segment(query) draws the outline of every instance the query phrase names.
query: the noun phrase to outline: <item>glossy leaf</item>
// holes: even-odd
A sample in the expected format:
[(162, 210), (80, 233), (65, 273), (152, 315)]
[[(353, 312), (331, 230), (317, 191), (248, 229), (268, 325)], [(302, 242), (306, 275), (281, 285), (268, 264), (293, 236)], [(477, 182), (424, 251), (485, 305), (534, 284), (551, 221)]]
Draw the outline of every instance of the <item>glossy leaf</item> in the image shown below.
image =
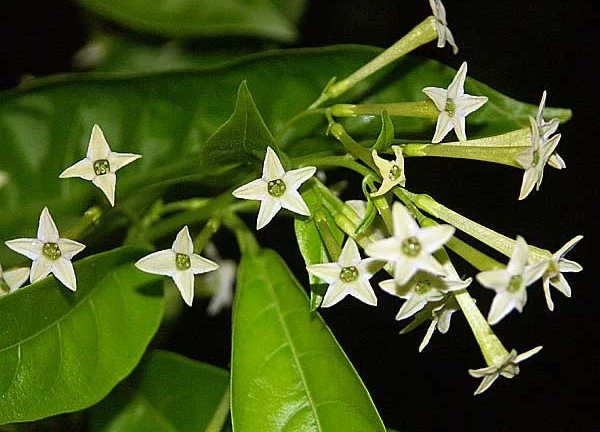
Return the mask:
[[(61, 229), (68, 228), (90, 204), (107, 202), (97, 188), (82, 179), (59, 179), (57, 174), (84, 156), (93, 123), (99, 123), (113, 151), (140, 153), (143, 158), (119, 171), (116, 192), (117, 209), (135, 199), (127, 208), (138, 211), (152, 201), (156, 188), (175, 187), (182, 181), (205, 181), (213, 173), (199, 170), (198, 160), (202, 147), (206, 158), (206, 141), (231, 116), (240, 84), (245, 80), (252, 92), (252, 98), (244, 96), (250, 113), (253, 102), (278, 145), (291, 155), (317, 151), (324, 153), (337, 151), (339, 145), (331, 138), (326, 138), (326, 123), (322, 115), (310, 115), (288, 122), (312, 103), (332, 76), (344, 77), (379, 53), (379, 49), (357, 46), (330, 47), (330, 48), (277, 51), (253, 55), (215, 68), (128, 76), (72, 75), (35, 80), (17, 89), (0, 94), (0, 170), (7, 174), (7, 182), (0, 190), (0, 239), (31, 236), (42, 208), (47, 205)], [(434, 61), (407, 57), (392, 70), (385, 81), (368, 80), (346, 95), (344, 101), (390, 102), (425, 99), (421, 89), (427, 85), (447, 86), (456, 72)], [(528, 116), (536, 113), (537, 105), (522, 104), (504, 96), (468, 78), (465, 89), (472, 94), (483, 94), (489, 97), (488, 103), (468, 118), (469, 137), (505, 132), (528, 124)], [(435, 127), (435, 121), (410, 118), (394, 118), (396, 138), (430, 137)], [(380, 133), (380, 118), (375, 116), (345, 121), (349, 134), (371, 140)], [(218, 187), (235, 186), (256, 167), (242, 165), (232, 175), (219, 177)], [(15, 263), (15, 255), (3, 247), (0, 251), (0, 262), (6, 267)], [(563, 121), (569, 117), (570, 111), (547, 109), (548, 116), (559, 116)]]
[(155, 350), (144, 359), (131, 376), (122, 383), (105, 399), (92, 409), (91, 430), (97, 432), (129, 432), (148, 431), (161, 432), (184, 431), (219, 431), (228, 417), (229, 409), (229, 373), (225, 370), (170, 352)]
[(184, 38), (213, 36), (254, 36), (284, 42), (292, 42), (297, 35), (293, 24), (271, 0), (223, 0), (219, 1), (205, 0), (162, 0), (154, 2), (150, 8), (146, 0), (78, 0), (81, 5), (107, 18), (132, 29), (170, 37)]
[(33, 420), (61, 413), (83, 409), (99, 401), (136, 366), (159, 325), (162, 313), (162, 294), (157, 277), (142, 273), (133, 266), (133, 262), (147, 252), (131, 248), (121, 248), (83, 259), (74, 265), (78, 281), (78, 290), (72, 293), (52, 276), (0, 298), (0, 320), (2, 327), (0, 334), (0, 424)]
[(231, 116), (200, 148), (200, 153), (198, 162), (200, 171), (210, 173), (211, 177), (215, 176), (219, 177), (242, 164), (257, 164), (261, 166), (264, 159), (267, 146), (277, 149), (275, 142), (269, 130), (265, 124), (248, 89), (245, 80), (239, 86), (235, 108)]
[(306, 295), (281, 258), (271, 249), (253, 255), (244, 254), (239, 268), (233, 326), (232, 371), (232, 421), (235, 430), (263, 431), (272, 430), (301, 431), (308, 430), (381, 431), (385, 430), (369, 395), (356, 372), (319, 314), (311, 313)]

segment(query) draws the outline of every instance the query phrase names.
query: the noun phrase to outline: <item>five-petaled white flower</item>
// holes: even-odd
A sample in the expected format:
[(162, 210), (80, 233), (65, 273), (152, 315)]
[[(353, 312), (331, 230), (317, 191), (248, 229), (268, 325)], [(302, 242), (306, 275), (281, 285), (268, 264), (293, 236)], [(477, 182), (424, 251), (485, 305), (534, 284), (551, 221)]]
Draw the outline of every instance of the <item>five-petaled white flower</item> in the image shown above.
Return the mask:
[(543, 179), (544, 167), (553, 153), (559, 142), (561, 135), (557, 134), (548, 139), (545, 138), (540, 131), (536, 119), (530, 116), (531, 134), (531, 146), (516, 156), (516, 161), (525, 169), (519, 197), (519, 200), (526, 198), (533, 189), (534, 185), (538, 191)]
[(192, 305), (194, 294), (194, 275), (209, 272), (217, 269), (218, 265), (212, 261), (193, 253), (193, 243), (188, 230), (188, 226), (184, 226), (177, 235), (171, 248), (152, 253), (142, 258), (135, 263), (136, 268), (148, 273), (163, 275), (171, 277), (179, 290), (183, 299), (188, 306)]
[(143, 156), (130, 153), (119, 153), (111, 151), (109, 146), (100, 127), (96, 124), (94, 124), (88, 146), (87, 154), (85, 158), (77, 162), (63, 171), (58, 177), (63, 178), (79, 177), (91, 182), (102, 190), (112, 206), (114, 206), (114, 200), (116, 181), (116, 171)]
[(383, 266), (376, 260), (371, 258), (361, 259), (359, 251), (355, 242), (352, 238), (348, 238), (343, 247), (341, 253), (337, 262), (318, 264), (307, 266), (307, 271), (312, 274), (324, 280), (329, 286), (326, 292), (321, 307), (329, 307), (339, 302), (348, 295), (352, 296), (365, 303), (373, 306), (377, 305), (377, 299), (370, 284), (369, 279)]
[(397, 284), (402, 285), (406, 284), (417, 271), (421, 270), (438, 275), (445, 275), (445, 268), (431, 255), (452, 237), (456, 228), (446, 224), (422, 228), (417, 224), (408, 211), (402, 204), (395, 202), (392, 208), (393, 228), (393, 236), (370, 244), (365, 248), (365, 252), (372, 257), (394, 263), (394, 278)]
[(543, 262), (527, 265), (528, 259), (528, 247), (526, 242), (523, 237), (518, 236), (511, 256), (508, 264), (505, 269), (497, 270), (490, 270), (479, 273), (476, 277), (480, 284), (485, 287), (496, 291), (487, 319), (490, 324), (496, 324), (510, 312), (515, 308), (521, 313), (527, 301), (527, 296), (526, 287), (530, 285), (541, 277), (546, 270), (548, 263)]
[(509, 379), (519, 374), (519, 363), (531, 357), (541, 350), (543, 346), (539, 346), (519, 355), (514, 349), (503, 358), (496, 363), (486, 367), (478, 369), (469, 369), (469, 374), (475, 378), (483, 378), (482, 381), (474, 393), (475, 395), (480, 394), (487, 390), (495, 381), (500, 375)]
[(306, 216), (310, 216), (310, 211), (297, 190), (301, 184), (314, 175), (317, 167), (305, 167), (288, 171), (284, 170), (278, 157), (271, 147), (267, 147), (263, 168), (262, 177), (239, 187), (232, 192), (235, 197), (243, 199), (260, 200), (261, 203), (257, 219), (257, 230), (268, 224), (282, 207), (293, 212)]
[(29, 277), (30, 273), (30, 268), (26, 267), (22, 268), (18, 268), (4, 271), (0, 264), (0, 296), (14, 291), (21, 287)]
[(401, 320), (410, 317), (425, 307), (427, 303), (439, 301), (443, 299), (446, 293), (453, 291), (464, 289), (470, 285), (472, 279), (462, 280), (457, 277), (449, 275), (442, 277), (419, 271), (405, 284), (401, 285), (394, 279), (386, 280), (379, 283), (380, 287), (388, 293), (406, 300), (399, 311), (396, 316), (396, 320)]
[(429, 0), (430, 6), (432, 10), (434, 18), (436, 19), (435, 25), (438, 38), (437, 47), (442, 49), (445, 45), (446, 41), (452, 46), (453, 53), (457, 54), (458, 50), (458, 46), (456, 44), (452, 34), (447, 24), (445, 8), (440, 0)]
[(381, 196), (397, 185), (404, 187), (406, 180), (404, 170), (404, 159), (401, 148), (398, 146), (390, 146), (394, 152), (395, 156), (395, 161), (390, 161), (382, 158), (377, 154), (376, 150), (372, 150), (372, 158), (379, 171), (382, 178), (382, 182), (380, 188), (371, 196)]
[(552, 311), (554, 308), (554, 304), (551, 298), (550, 289), (550, 285), (556, 288), (567, 297), (571, 297), (571, 289), (566, 279), (562, 274), (564, 272), (579, 272), (583, 270), (582, 266), (576, 262), (569, 260), (563, 257), (584, 237), (579, 234), (564, 245), (546, 261), (548, 266), (542, 277), (544, 292), (548, 308)]
[(463, 89), (467, 73), (467, 63), (463, 62), (456, 75), (450, 84), (447, 90), (435, 87), (427, 87), (422, 90), (434, 103), (436, 107), (440, 112), (438, 116), (435, 132), (431, 142), (436, 143), (441, 141), (451, 129), (454, 129), (457, 136), (460, 141), (466, 141), (465, 122), (466, 116), (475, 111), (487, 102), (488, 98), (484, 96), (474, 96), (465, 94)]
[[(553, 118), (548, 121), (544, 121), (543, 112), (545, 108), (545, 103), (547, 94), (545, 90), (544, 91), (538, 109), (536, 116), (536, 121), (541, 140), (548, 140), (552, 134), (556, 132), (560, 122), (558, 118)], [(566, 168), (566, 164), (562, 158), (555, 151), (548, 160), (548, 164), (554, 168), (558, 169), (562, 169)]]
[(71, 259), (85, 248), (85, 245), (70, 239), (60, 238), (58, 230), (47, 208), (45, 206), (40, 215), (37, 234), (37, 238), (23, 238), (6, 241), (5, 244), (11, 249), (33, 260), (29, 276), (32, 284), (52, 273), (67, 287), (73, 291), (76, 291), (76, 278)]

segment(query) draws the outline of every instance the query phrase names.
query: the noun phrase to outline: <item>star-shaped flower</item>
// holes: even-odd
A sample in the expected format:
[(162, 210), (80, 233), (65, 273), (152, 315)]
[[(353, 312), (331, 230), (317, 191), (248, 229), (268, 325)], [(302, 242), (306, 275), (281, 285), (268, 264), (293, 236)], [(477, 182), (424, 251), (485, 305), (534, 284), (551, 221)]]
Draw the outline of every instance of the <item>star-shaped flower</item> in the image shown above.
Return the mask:
[(171, 248), (152, 253), (142, 258), (135, 263), (136, 268), (148, 273), (163, 275), (171, 277), (179, 290), (183, 299), (188, 306), (192, 305), (194, 294), (194, 275), (209, 272), (217, 269), (218, 265), (212, 261), (193, 253), (193, 243), (188, 230), (188, 226), (184, 226), (177, 235)]
[(395, 279), (385, 280), (379, 284), (382, 289), (388, 293), (406, 300), (397, 314), (396, 320), (401, 320), (410, 317), (425, 307), (427, 303), (439, 301), (443, 299), (447, 292), (464, 289), (471, 284), (471, 278), (464, 281), (458, 278), (454, 278), (450, 276), (441, 277), (420, 271), (415, 274), (406, 284), (400, 286)]
[(71, 259), (85, 248), (85, 245), (70, 239), (60, 238), (58, 230), (47, 208), (45, 206), (40, 215), (37, 234), (37, 238), (22, 238), (4, 242), (11, 249), (33, 260), (29, 277), (31, 284), (43, 278), (52, 273), (67, 287), (73, 291), (76, 291), (76, 278)]
[(452, 34), (447, 24), (445, 8), (440, 0), (429, 0), (430, 5), (434, 16), (436, 20), (435, 24), (436, 30), (438, 37), (437, 47), (442, 48), (446, 45), (446, 41), (452, 46), (453, 54), (457, 54), (458, 50), (458, 47), (455, 42)]
[(88, 146), (87, 154), (85, 158), (77, 162), (63, 171), (58, 177), (63, 178), (79, 177), (91, 182), (102, 190), (112, 206), (114, 206), (114, 200), (116, 181), (116, 171), (143, 156), (130, 153), (119, 153), (111, 151), (109, 146), (100, 127), (96, 124), (94, 124)]
[(488, 98), (484, 96), (474, 96), (465, 94), (463, 89), (467, 72), (467, 63), (463, 62), (456, 75), (450, 84), (447, 90), (435, 87), (427, 87), (422, 90), (434, 103), (437, 108), (440, 112), (437, 121), (436, 128), (432, 142), (437, 143), (441, 141), (451, 129), (454, 129), (457, 136), (460, 141), (466, 141), (465, 122), (466, 116), (475, 111), (487, 102)]
[(361, 259), (359, 251), (355, 242), (352, 238), (348, 238), (343, 247), (341, 253), (337, 262), (318, 264), (307, 266), (307, 271), (311, 274), (323, 279), (329, 286), (326, 292), (321, 307), (328, 307), (332, 306), (340, 301), (348, 295), (352, 296), (365, 303), (373, 306), (377, 305), (377, 299), (370, 284), (369, 279), (383, 266), (375, 260), (371, 258)]
[(510, 259), (506, 268), (501, 270), (492, 270), (479, 273), (476, 277), (480, 284), (485, 287), (496, 291), (496, 295), (493, 300), (487, 319), (490, 324), (492, 325), (497, 323), (515, 308), (520, 312), (522, 311), (527, 299), (526, 287), (530, 285), (541, 277), (546, 270), (548, 263), (543, 262), (527, 265), (528, 259), (528, 247), (526, 241), (520, 236), (518, 236)]
[(526, 352), (518, 355), (514, 349), (503, 358), (493, 365), (478, 369), (472, 369), (468, 371), (470, 375), (476, 378), (484, 378), (474, 393), (475, 395), (480, 394), (487, 390), (495, 381), (500, 375), (509, 379), (519, 374), (519, 363), (531, 357), (541, 350), (543, 346), (539, 346)]
[(271, 147), (267, 147), (266, 155), (264, 160), (262, 177), (239, 187), (232, 192), (235, 197), (243, 199), (260, 200), (261, 203), (257, 219), (257, 230), (267, 225), (282, 207), (293, 212), (306, 216), (310, 216), (310, 211), (297, 190), (300, 185), (315, 174), (317, 168), (310, 166), (288, 171), (284, 170), (278, 157)]
[(19, 268), (3, 271), (1, 264), (0, 266), (0, 296), (14, 291), (21, 287), (29, 277), (30, 273), (30, 268), (27, 267), (23, 268)]
[(571, 297), (571, 289), (566, 279), (562, 274), (564, 272), (579, 272), (584, 269), (581, 265), (564, 257), (584, 236), (578, 235), (564, 245), (546, 261), (548, 266), (542, 277), (543, 283), (543, 287), (545, 296), (549, 310), (553, 311), (554, 305), (550, 293), (550, 285), (556, 288), (567, 297)]
[(527, 149), (516, 156), (516, 161), (525, 169), (519, 197), (519, 200), (526, 198), (533, 189), (534, 185), (538, 191), (543, 179), (544, 167), (553, 153), (559, 142), (561, 135), (557, 134), (548, 139), (544, 138), (535, 119), (530, 116), (531, 134), (531, 146)]
[[(549, 139), (551, 135), (555, 133), (560, 123), (558, 118), (553, 118), (548, 121), (545, 121), (543, 115), (547, 93), (548, 92), (544, 91), (538, 109), (536, 116), (536, 120), (540, 137), (540, 140), (544, 141)], [(558, 169), (562, 169), (566, 168), (566, 164), (562, 158), (554, 151), (548, 160), (548, 164), (554, 168)]]
[(372, 150), (372, 158), (379, 171), (382, 178), (382, 182), (380, 187), (372, 196), (381, 196), (397, 185), (404, 187), (406, 180), (404, 170), (404, 160), (401, 148), (398, 146), (390, 146), (394, 152), (395, 156), (395, 161), (389, 161), (378, 156), (376, 150)]
[(437, 250), (453, 236), (455, 228), (446, 224), (422, 228), (417, 224), (408, 211), (402, 204), (395, 202), (392, 208), (393, 228), (393, 236), (370, 244), (365, 248), (365, 252), (371, 257), (394, 263), (394, 278), (397, 284), (402, 285), (406, 284), (417, 271), (421, 270), (438, 275), (445, 275), (445, 269), (431, 254)]

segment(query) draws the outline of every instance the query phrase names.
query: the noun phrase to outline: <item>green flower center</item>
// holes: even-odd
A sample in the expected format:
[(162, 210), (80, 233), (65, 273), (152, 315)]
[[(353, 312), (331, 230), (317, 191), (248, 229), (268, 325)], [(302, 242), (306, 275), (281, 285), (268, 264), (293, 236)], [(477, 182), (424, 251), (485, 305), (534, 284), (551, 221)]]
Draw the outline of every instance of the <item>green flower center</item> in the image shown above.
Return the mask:
[(533, 166), (537, 166), (539, 164), (540, 160), (540, 158), (539, 151), (535, 151), (533, 154)]
[(432, 286), (431, 281), (427, 279), (422, 279), (418, 281), (417, 281), (414, 289), (416, 293), (420, 294), (424, 294), (429, 291), (431, 290)]
[(444, 110), (445, 111), (451, 116), (453, 116), (455, 112), (456, 108), (455, 104), (453, 100), (453, 99), (448, 98), (445, 105)]
[(354, 266), (348, 266), (341, 269), (339, 277), (342, 282), (348, 283), (353, 282), (358, 279), (359, 275), (359, 273), (358, 269)]
[(56, 260), (62, 256), (61, 251), (57, 243), (50, 242), (43, 244), (42, 251), (43, 255), (47, 258), (51, 260)]
[(389, 179), (393, 181), (395, 181), (401, 176), (402, 172), (401, 168), (398, 165), (394, 164), (389, 171), (388, 176)]
[(523, 277), (520, 275), (512, 275), (509, 281), (507, 290), (512, 293), (518, 292), (522, 287), (523, 281)]
[(176, 260), (176, 268), (179, 270), (186, 270), (190, 268), (191, 264), (189, 255), (180, 253), (176, 253), (175, 262)]
[(418, 255), (421, 251), (422, 247), (417, 237), (412, 236), (403, 240), (401, 247), (404, 254), (410, 257), (414, 257)]
[(276, 179), (268, 182), (267, 189), (268, 193), (271, 195), (275, 197), (279, 197), (283, 195), (286, 191), (286, 187), (285, 182), (281, 179)]
[(110, 164), (108, 160), (106, 159), (99, 159), (93, 162), (93, 169), (96, 175), (104, 175), (110, 172)]

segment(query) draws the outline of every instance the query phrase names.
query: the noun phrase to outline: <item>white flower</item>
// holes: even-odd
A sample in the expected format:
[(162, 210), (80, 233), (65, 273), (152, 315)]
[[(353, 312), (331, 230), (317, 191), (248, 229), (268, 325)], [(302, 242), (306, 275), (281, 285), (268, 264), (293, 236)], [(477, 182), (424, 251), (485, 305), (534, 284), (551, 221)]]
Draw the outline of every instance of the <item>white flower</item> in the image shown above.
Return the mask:
[(372, 158), (379, 171), (382, 178), (382, 182), (380, 188), (371, 196), (381, 196), (397, 185), (404, 187), (406, 180), (404, 170), (404, 160), (401, 148), (398, 146), (390, 146), (394, 152), (395, 156), (395, 161), (389, 161), (378, 156), (376, 150), (372, 150)]
[(440, 112), (437, 121), (436, 128), (432, 142), (437, 143), (441, 141), (451, 129), (454, 129), (457, 136), (460, 141), (466, 141), (465, 122), (466, 116), (475, 111), (487, 102), (488, 98), (484, 96), (472, 96), (464, 93), (464, 84), (467, 72), (467, 63), (463, 62), (456, 75), (450, 84), (447, 90), (435, 87), (427, 87), (422, 90), (434, 103), (437, 108)]
[(109, 146), (100, 127), (96, 124), (94, 124), (88, 146), (87, 154), (85, 158), (77, 162), (63, 171), (59, 176), (61, 178), (79, 177), (92, 182), (96, 186), (101, 189), (110, 202), (111, 206), (114, 206), (114, 200), (116, 180), (116, 171), (143, 156), (130, 153), (118, 153), (111, 151)]
[(307, 266), (307, 272), (324, 280), (329, 286), (326, 292), (321, 307), (328, 307), (332, 306), (340, 301), (348, 295), (352, 296), (365, 303), (373, 306), (377, 305), (377, 299), (370, 284), (369, 280), (381, 267), (380, 263), (371, 258), (361, 259), (359, 251), (355, 242), (352, 238), (348, 238), (343, 247), (341, 253), (337, 262), (318, 264)]
[(557, 134), (548, 139), (544, 138), (540, 131), (536, 120), (530, 116), (531, 132), (531, 146), (526, 150), (520, 153), (516, 156), (516, 160), (525, 170), (520, 192), (519, 200), (526, 198), (533, 189), (534, 185), (538, 191), (543, 179), (544, 168), (559, 142), (561, 135)]
[(264, 160), (262, 177), (235, 189), (232, 193), (236, 198), (255, 200), (261, 200), (257, 221), (257, 230), (267, 225), (282, 207), (296, 213), (306, 216), (310, 216), (310, 211), (297, 190), (301, 184), (314, 175), (316, 171), (316, 167), (306, 167), (288, 171), (284, 170), (278, 157), (271, 147), (267, 147), (266, 155)]
[(136, 268), (148, 273), (163, 275), (171, 277), (179, 290), (183, 299), (188, 306), (192, 305), (194, 294), (194, 275), (216, 270), (218, 266), (216, 263), (193, 253), (193, 243), (186, 225), (177, 235), (171, 248), (164, 250), (152, 253), (142, 258), (135, 263)]
[(458, 48), (455, 42), (452, 34), (447, 24), (445, 8), (440, 0), (429, 0), (430, 5), (434, 16), (436, 20), (435, 25), (438, 36), (438, 40), (437, 47), (442, 48), (445, 46), (446, 40), (452, 47), (453, 53), (457, 55)]
[(204, 249), (206, 256), (218, 263), (219, 268), (202, 276), (204, 285), (212, 289), (212, 295), (206, 310), (209, 316), (214, 316), (227, 307), (231, 307), (233, 296), (233, 289), (236, 276), (236, 271), (237, 267), (235, 261), (227, 259), (221, 259), (217, 249), (213, 243), (209, 242)]
[(584, 236), (578, 235), (564, 245), (546, 261), (548, 266), (542, 277), (543, 283), (543, 287), (545, 296), (549, 310), (553, 311), (554, 305), (550, 293), (550, 285), (556, 288), (567, 297), (571, 297), (571, 289), (566, 279), (562, 274), (564, 272), (579, 272), (583, 269), (581, 265), (564, 257)]
[(421, 228), (402, 204), (395, 202), (392, 208), (393, 228), (393, 236), (370, 244), (365, 248), (365, 252), (372, 257), (394, 263), (394, 278), (399, 285), (405, 285), (417, 271), (421, 270), (438, 275), (445, 275), (445, 269), (431, 254), (437, 250), (453, 236), (455, 228), (447, 224)]
[(30, 268), (27, 267), (23, 268), (19, 268), (3, 271), (1, 264), (0, 266), (0, 296), (14, 291), (21, 287), (29, 277), (30, 273)]
[(496, 295), (493, 300), (487, 319), (491, 325), (495, 324), (499, 321), (515, 308), (520, 312), (522, 311), (527, 299), (526, 287), (530, 285), (541, 277), (546, 270), (548, 263), (543, 262), (527, 265), (528, 259), (528, 245), (522, 237), (518, 235), (513, 251), (512, 255), (506, 268), (501, 270), (492, 270), (479, 273), (476, 277), (480, 284), (485, 287), (496, 291)]
[(85, 245), (69, 239), (60, 238), (58, 230), (47, 208), (45, 206), (40, 215), (37, 234), (37, 238), (22, 238), (4, 242), (9, 248), (33, 260), (29, 277), (31, 284), (43, 278), (52, 273), (67, 287), (73, 291), (76, 291), (76, 278), (71, 260), (74, 256), (85, 248)]
[(476, 378), (484, 378), (474, 393), (475, 395), (480, 394), (487, 390), (495, 381), (500, 375), (509, 379), (519, 374), (520, 370), (518, 364), (523, 361), (531, 357), (541, 350), (543, 346), (539, 346), (526, 352), (518, 355), (514, 349), (503, 358), (496, 363), (490, 366), (478, 369), (472, 369), (468, 371), (470, 375)]
[(472, 282), (471, 277), (465, 281), (449, 276), (440, 277), (424, 272), (418, 272), (405, 284), (401, 285), (394, 279), (384, 281), (379, 284), (382, 289), (388, 293), (406, 300), (399, 311), (396, 316), (396, 320), (401, 320), (410, 317), (425, 307), (427, 303), (442, 300), (447, 292), (464, 289)]
[[(545, 108), (546, 95), (548, 94), (544, 90), (538, 109), (536, 117), (536, 122), (538, 126), (539, 135), (541, 140), (548, 140), (551, 135), (555, 133), (560, 123), (558, 118), (553, 118), (546, 122), (543, 117), (543, 112)], [(558, 169), (562, 169), (566, 168), (566, 164), (562, 158), (554, 151), (548, 160), (548, 164), (554, 168)]]

